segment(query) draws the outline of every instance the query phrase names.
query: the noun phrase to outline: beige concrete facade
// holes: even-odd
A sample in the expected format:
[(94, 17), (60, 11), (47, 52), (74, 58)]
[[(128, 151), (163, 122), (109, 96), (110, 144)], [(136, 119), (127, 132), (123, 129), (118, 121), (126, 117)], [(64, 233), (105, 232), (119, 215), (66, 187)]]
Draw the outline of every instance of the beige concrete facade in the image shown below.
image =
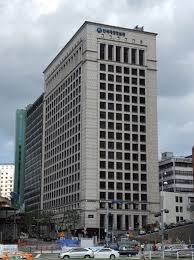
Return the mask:
[[(156, 71), (156, 34), (145, 32), (139, 27), (134, 30), (89, 22), (85, 22), (78, 31), (49, 65), (44, 72), (45, 81), (44, 132), (42, 191), (41, 207), (46, 210), (51, 209), (55, 210), (59, 217), (63, 210), (72, 209), (81, 209), (81, 228), (106, 228), (107, 214), (112, 214), (109, 220), (112, 230), (126, 230), (130, 227), (138, 228), (147, 223), (155, 222), (153, 214), (159, 210), (158, 159)], [(105, 57), (101, 59), (101, 51), (104, 47)], [(105, 103), (106, 108), (101, 107)], [(109, 72), (109, 68), (114, 71)], [(100, 135), (105, 134), (105, 138)], [(102, 90), (103, 85), (106, 89)]]

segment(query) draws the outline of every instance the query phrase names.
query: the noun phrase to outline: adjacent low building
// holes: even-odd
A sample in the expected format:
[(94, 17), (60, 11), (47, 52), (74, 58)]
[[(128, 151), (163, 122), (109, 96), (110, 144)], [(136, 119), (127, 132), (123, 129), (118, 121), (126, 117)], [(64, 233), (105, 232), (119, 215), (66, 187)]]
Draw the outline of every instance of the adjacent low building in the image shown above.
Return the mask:
[(6, 163), (4, 164), (0, 164), (0, 196), (4, 197), (5, 198), (10, 199), (10, 193), (13, 191), (14, 187), (14, 168), (15, 168), (13, 163)]
[(175, 223), (184, 220), (190, 220), (193, 218), (192, 213), (190, 206), (191, 206), (193, 201), (194, 201), (194, 193), (187, 193), (167, 192), (161, 192), (161, 198), (163, 195), (163, 208), (169, 210), (169, 213), (164, 213), (164, 223), (168, 224), (173, 223)]
[(164, 191), (173, 192), (185, 192), (185, 193), (189, 192), (189, 193), (193, 192), (193, 173), (192, 160), (192, 156), (181, 157), (175, 156), (170, 152), (164, 152), (166, 153), (162, 153), (162, 157), (160, 162), (159, 163), (159, 181), (160, 191), (163, 188)]

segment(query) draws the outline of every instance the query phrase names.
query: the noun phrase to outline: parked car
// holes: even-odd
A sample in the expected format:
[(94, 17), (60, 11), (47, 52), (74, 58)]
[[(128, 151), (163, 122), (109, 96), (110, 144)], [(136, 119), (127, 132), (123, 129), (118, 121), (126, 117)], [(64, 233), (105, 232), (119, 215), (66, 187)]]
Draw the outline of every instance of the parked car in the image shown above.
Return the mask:
[(170, 229), (176, 227), (176, 224), (174, 223), (170, 223), (167, 227), (167, 229)]
[(59, 256), (61, 259), (76, 258), (92, 258), (94, 257), (94, 253), (91, 249), (87, 248), (71, 248), (70, 250), (63, 252), (60, 253)]
[(135, 250), (134, 248), (127, 246), (120, 246), (119, 249), (119, 255), (122, 256), (134, 256), (138, 255), (138, 250)]
[(193, 220), (186, 219), (184, 220), (183, 220), (186, 226), (187, 223), (188, 224), (193, 224)]
[(146, 233), (146, 231), (144, 230), (139, 230), (138, 234), (141, 235), (145, 235)]
[(110, 259), (116, 258), (120, 256), (118, 251), (115, 250), (110, 248), (102, 248), (104, 249), (100, 249), (94, 252), (94, 258), (112, 258)]
[(188, 250), (189, 249), (193, 251), (194, 251), (194, 244), (189, 244), (188, 246)]

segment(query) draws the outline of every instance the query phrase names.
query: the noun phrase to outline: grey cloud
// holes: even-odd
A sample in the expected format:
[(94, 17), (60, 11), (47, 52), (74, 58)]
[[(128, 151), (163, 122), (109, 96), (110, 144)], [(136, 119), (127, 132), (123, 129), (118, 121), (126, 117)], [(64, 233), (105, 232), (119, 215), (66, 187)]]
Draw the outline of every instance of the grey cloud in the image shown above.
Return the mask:
[[(43, 78), (42, 71), (54, 57), (57, 53), (85, 20), (89, 20), (134, 28), (135, 24), (144, 25), (145, 30), (158, 32), (157, 44), (158, 56), (158, 91), (160, 98), (163, 98), (162, 102), (159, 101), (159, 119), (160, 149), (177, 150), (189, 150), (189, 142), (191, 139), (191, 134), (187, 135), (181, 131), (179, 131), (178, 141), (175, 137), (167, 140), (165, 136), (165, 126), (169, 124), (169, 129), (180, 130), (183, 123), (179, 118), (185, 118), (184, 125), (189, 128), (187, 123), (192, 121), (192, 117), (185, 117), (184, 112), (177, 108), (177, 105), (180, 101), (179, 96), (185, 96), (185, 110), (190, 109), (194, 109), (191, 105), (187, 107), (189, 95), (193, 93), (193, 56), (194, 50), (192, 30), (194, 2), (189, 1), (189, 6), (180, 1), (167, 0), (161, 1), (157, 0), (143, 0), (139, 1), (133, 0), (112, 0), (106, 1), (102, 0), (96, 1), (83, 0), (61, 1), (56, 11), (39, 15), (39, 12), (30, 0), (5, 0), (0, 2), (0, 21), (1, 25), (0, 38), (1, 45), (0, 52), (1, 61), (0, 66), (1, 90), (0, 102), (3, 109), (0, 110), (0, 119), (2, 123), (0, 131), (0, 139), (4, 140), (4, 144), (10, 143), (10, 140), (14, 140), (15, 122), (15, 112), (16, 108), (22, 108), (31, 103), (40, 95), (43, 90)], [(7, 150), (7, 153), (0, 153), (0, 159), (5, 158), (5, 154), (14, 153), (14, 150)], [(188, 140), (181, 144), (177, 145), (182, 136)], [(174, 115), (176, 108), (179, 112), (179, 115)], [(165, 118), (167, 112), (174, 120), (169, 117)]]

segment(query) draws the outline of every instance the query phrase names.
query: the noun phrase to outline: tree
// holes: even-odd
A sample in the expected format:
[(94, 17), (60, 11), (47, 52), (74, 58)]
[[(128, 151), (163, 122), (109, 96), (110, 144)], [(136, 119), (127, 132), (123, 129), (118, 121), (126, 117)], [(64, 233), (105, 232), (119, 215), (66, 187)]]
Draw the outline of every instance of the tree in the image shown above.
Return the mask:
[(74, 209), (72, 210), (68, 210), (64, 212), (62, 223), (63, 227), (65, 225), (67, 231), (74, 230), (74, 232), (77, 226), (80, 222), (80, 215), (79, 211), (78, 211)]

